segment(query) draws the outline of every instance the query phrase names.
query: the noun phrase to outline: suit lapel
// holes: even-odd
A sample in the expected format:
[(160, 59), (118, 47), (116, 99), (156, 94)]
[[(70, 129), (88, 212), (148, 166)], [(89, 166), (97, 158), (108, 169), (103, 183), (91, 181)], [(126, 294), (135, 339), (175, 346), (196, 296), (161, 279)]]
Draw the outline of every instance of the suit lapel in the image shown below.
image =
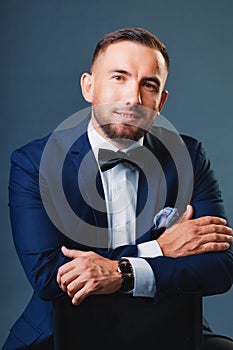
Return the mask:
[(155, 213), (159, 211), (164, 204), (166, 191), (166, 184), (163, 175), (163, 171), (159, 162), (157, 158), (157, 149), (155, 139), (152, 146), (148, 141), (148, 135), (146, 135), (144, 142), (142, 156), (143, 167), (140, 171), (139, 175), (138, 190), (137, 201), (136, 218), (136, 235), (137, 243), (141, 243), (150, 239), (150, 230), (153, 224), (153, 220)]
[[(108, 230), (105, 199), (104, 196), (104, 192), (96, 160), (90, 146), (87, 134), (87, 120), (86, 122), (79, 126), (79, 136), (72, 146), (66, 158), (64, 165), (65, 171), (63, 175), (63, 183), (66, 196), (73, 210), (83, 223), (82, 230), (85, 230), (87, 235), (91, 235), (90, 243), (95, 247), (107, 247), (108, 241)], [(93, 182), (93, 176), (97, 180)]]
[(174, 206), (177, 195), (178, 181), (176, 168), (173, 159), (161, 140), (150, 132), (145, 135), (144, 144), (144, 154), (142, 158), (144, 163), (143, 170), (140, 171), (138, 188), (137, 207), (136, 235), (138, 244), (149, 239), (150, 239), (150, 230), (153, 225), (153, 221), (155, 214), (159, 212), (163, 208), (167, 206)]

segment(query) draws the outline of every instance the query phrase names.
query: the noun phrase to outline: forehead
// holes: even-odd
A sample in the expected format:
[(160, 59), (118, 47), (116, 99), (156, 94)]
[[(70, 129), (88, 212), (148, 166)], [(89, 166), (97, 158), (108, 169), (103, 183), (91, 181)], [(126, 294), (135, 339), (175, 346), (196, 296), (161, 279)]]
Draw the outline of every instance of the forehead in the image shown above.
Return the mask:
[(104, 70), (118, 68), (118, 69), (133, 68), (138, 68), (148, 70), (156, 70), (157, 73), (167, 73), (167, 70), (165, 60), (161, 52), (156, 49), (137, 43), (129, 41), (121, 41), (109, 45), (107, 48), (100, 51), (96, 60), (93, 66), (93, 70)]

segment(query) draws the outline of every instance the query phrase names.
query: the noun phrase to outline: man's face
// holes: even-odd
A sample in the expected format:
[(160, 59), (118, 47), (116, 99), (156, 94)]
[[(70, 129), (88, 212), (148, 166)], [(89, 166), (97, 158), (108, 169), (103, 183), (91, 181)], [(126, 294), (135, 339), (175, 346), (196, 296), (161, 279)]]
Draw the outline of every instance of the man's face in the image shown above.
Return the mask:
[(105, 51), (100, 53), (93, 67), (91, 75), (84, 74), (81, 81), (84, 96), (88, 102), (92, 103), (92, 118), (93, 124), (97, 131), (104, 137), (108, 139), (129, 139), (138, 140), (152, 125), (154, 120), (161, 110), (166, 100), (167, 92), (163, 90), (167, 76), (167, 70), (164, 58), (160, 52), (154, 49), (135, 43), (128, 41), (122, 41), (110, 45)]

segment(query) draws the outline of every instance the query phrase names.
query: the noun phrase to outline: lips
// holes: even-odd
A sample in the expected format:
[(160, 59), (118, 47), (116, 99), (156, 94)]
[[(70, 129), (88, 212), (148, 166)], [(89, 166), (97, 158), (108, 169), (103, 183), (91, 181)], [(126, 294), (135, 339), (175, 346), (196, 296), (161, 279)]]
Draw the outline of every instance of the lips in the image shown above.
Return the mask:
[(125, 120), (137, 120), (141, 118), (141, 116), (137, 114), (134, 113), (136, 112), (124, 111), (116, 111), (116, 114), (121, 118)]

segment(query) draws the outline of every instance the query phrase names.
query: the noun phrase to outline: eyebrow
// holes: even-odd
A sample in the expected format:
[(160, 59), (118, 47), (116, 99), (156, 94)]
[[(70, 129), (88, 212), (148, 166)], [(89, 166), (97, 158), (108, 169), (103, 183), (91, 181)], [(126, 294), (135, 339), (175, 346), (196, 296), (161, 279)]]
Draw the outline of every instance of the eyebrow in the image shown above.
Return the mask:
[(128, 76), (132, 75), (130, 73), (124, 70), (120, 69), (113, 69), (108, 72), (110, 73), (118, 73), (123, 74)]
[(156, 77), (146, 77), (142, 79), (144, 80), (142, 81), (147, 81), (156, 83), (158, 86), (159, 88), (161, 84), (161, 83), (159, 79)]
[[(141, 80), (146, 81), (148, 81), (156, 83), (160, 88), (161, 83), (159, 79), (160, 78), (154, 77), (145, 77)], [(128, 76), (132, 75), (130, 73), (124, 70), (120, 69), (114, 69), (109, 72), (110, 73), (116, 73), (123, 74)]]

